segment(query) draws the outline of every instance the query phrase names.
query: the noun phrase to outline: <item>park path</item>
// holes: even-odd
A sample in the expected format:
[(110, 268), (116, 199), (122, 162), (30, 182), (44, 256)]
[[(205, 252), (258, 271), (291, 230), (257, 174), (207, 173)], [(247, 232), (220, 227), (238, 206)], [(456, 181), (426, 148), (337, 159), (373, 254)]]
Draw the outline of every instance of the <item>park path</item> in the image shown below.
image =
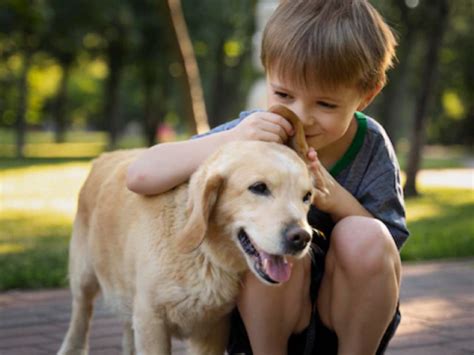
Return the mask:
[[(393, 355), (474, 355), (474, 258), (460, 261), (404, 263), (401, 296), (402, 323), (386, 354)], [(70, 295), (66, 289), (27, 292), (13, 291), (0, 294), (0, 355), (38, 355), (55, 354), (66, 331), (70, 313)], [(91, 355), (111, 355), (120, 354), (120, 338), (121, 328), (119, 322), (99, 301), (94, 316), (91, 334)], [(175, 341), (173, 355), (184, 355), (184, 343)]]

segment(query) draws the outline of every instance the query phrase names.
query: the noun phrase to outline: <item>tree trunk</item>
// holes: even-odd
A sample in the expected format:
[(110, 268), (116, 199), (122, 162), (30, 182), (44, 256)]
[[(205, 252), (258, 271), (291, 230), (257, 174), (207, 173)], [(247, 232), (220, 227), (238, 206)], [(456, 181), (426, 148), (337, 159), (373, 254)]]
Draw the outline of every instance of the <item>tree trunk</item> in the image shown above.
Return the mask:
[(61, 143), (65, 141), (66, 121), (67, 90), (70, 73), (71, 63), (61, 63), (62, 71), (62, 75), (59, 87), (57, 93), (55, 103), (54, 119), (55, 125), (55, 139), (56, 143)]
[(380, 119), (395, 148), (400, 134), (400, 108), (401, 101), (406, 90), (408, 75), (408, 64), (413, 51), (413, 47), (415, 43), (415, 35), (417, 30), (410, 15), (410, 9), (408, 9), (404, 0), (400, 0), (396, 2), (400, 10), (402, 22), (406, 30), (403, 36), (403, 47), (400, 47), (398, 58), (399, 63), (396, 68), (392, 73), (391, 79), (386, 87), (383, 91), (383, 103), (380, 112)]
[(143, 109), (144, 113), (144, 127), (145, 135), (148, 146), (154, 145), (156, 140), (156, 125), (154, 117), (153, 102), (153, 90), (154, 84), (151, 80), (147, 80), (147, 78), (144, 78), (144, 105)]
[(217, 47), (218, 49), (216, 53), (215, 59), (215, 74), (213, 82), (213, 92), (211, 104), (211, 111), (210, 122), (211, 126), (215, 126), (219, 123), (222, 122), (221, 117), (222, 108), (224, 104), (222, 100), (225, 100), (226, 93), (224, 90), (225, 82), (224, 84), (225, 66), (224, 62), (225, 58), (224, 48), (225, 40), (224, 38), (220, 38)]
[(165, 0), (167, 13), (172, 29), (173, 39), (176, 45), (180, 61), (184, 69), (185, 100), (185, 106), (189, 109), (191, 117), (187, 121), (192, 131), (202, 133), (210, 129), (207, 118), (206, 107), (200, 77), (199, 70), (195, 56), (193, 47), (188, 32), (180, 0)]
[(431, 97), (432, 97), (436, 79), (436, 71), (438, 63), (439, 51), (441, 47), (443, 36), (447, 26), (449, 9), (447, 0), (438, 0), (436, 3), (437, 9), (437, 13), (432, 23), (432, 29), (429, 39), (428, 46), (424, 63), (424, 69), (421, 79), (422, 86), (419, 97), (416, 103), (414, 120), (412, 131), (411, 144), (408, 159), (407, 172), (407, 179), (404, 188), (405, 196), (414, 196), (418, 195), (416, 183), (416, 178), (420, 165), (421, 153), (424, 145), (425, 131), (428, 110)]
[(167, 86), (165, 81), (158, 86), (156, 80), (151, 80), (150, 77), (144, 77), (144, 105), (143, 109), (144, 113), (144, 119), (143, 126), (146, 139), (148, 146), (151, 146), (157, 143), (156, 139), (157, 137), (157, 129), (165, 114), (165, 103), (166, 101), (163, 92), (163, 88)]
[(17, 158), (24, 158), (24, 152), (26, 124), (27, 101), (28, 99), (28, 87), (27, 78), (30, 67), (31, 66), (32, 52), (28, 47), (24, 52), (23, 59), (23, 64), (18, 83), (18, 106), (16, 122), (16, 154)]
[(108, 149), (111, 150), (115, 149), (117, 145), (118, 135), (118, 124), (119, 102), (119, 95), (120, 81), (123, 68), (123, 49), (119, 43), (111, 43), (108, 52), (108, 63), (109, 73), (105, 87), (105, 108), (104, 110), (106, 126), (108, 128), (109, 136), (109, 144)]

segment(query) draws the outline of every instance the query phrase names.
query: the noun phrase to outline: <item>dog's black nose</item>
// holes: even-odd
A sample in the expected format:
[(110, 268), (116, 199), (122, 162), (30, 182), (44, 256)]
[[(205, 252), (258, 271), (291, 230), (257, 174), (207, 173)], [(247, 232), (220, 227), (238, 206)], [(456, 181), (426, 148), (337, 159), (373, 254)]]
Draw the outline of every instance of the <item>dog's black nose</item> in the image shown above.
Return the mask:
[(301, 227), (294, 225), (287, 227), (284, 233), (285, 249), (291, 252), (296, 252), (300, 251), (306, 247), (311, 240), (311, 235)]

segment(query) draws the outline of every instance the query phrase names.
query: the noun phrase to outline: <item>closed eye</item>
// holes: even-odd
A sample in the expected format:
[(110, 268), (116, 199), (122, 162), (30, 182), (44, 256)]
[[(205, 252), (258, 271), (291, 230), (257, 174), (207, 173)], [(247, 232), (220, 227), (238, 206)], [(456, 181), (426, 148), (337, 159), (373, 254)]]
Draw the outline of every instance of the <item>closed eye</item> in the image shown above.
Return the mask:
[(247, 188), (253, 193), (259, 195), (266, 196), (270, 196), (271, 194), (271, 192), (268, 187), (264, 182), (257, 182), (253, 184)]
[(274, 94), (275, 95), (280, 98), (285, 99), (289, 98), (290, 97), (287, 93), (279, 91), (275, 91)]
[(317, 104), (325, 108), (333, 109), (338, 107), (337, 105), (324, 101), (318, 101)]

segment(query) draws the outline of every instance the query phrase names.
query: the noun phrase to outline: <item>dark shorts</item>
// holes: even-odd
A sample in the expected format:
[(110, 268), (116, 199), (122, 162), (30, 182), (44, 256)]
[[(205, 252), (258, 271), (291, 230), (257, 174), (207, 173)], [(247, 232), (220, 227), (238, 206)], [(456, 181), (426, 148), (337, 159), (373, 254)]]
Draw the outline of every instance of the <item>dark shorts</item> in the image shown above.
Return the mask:
[[(336, 355), (338, 350), (337, 339), (337, 335), (323, 324), (315, 307), (313, 307), (314, 311), (312, 317), (310, 325), (302, 332), (291, 336), (288, 342), (288, 355)], [(227, 349), (229, 355), (239, 354), (252, 355), (250, 343), (244, 324), (237, 309), (232, 312), (231, 323), (231, 332)], [(324, 264), (326, 252), (328, 248), (328, 242), (317, 237), (312, 246), (312, 257), (311, 280), (310, 295), (314, 306), (324, 271)], [(389, 342), (394, 335), (401, 319), (401, 315), (398, 306), (396, 312), (382, 339), (376, 354), (382, 355), (388, 346)]]

